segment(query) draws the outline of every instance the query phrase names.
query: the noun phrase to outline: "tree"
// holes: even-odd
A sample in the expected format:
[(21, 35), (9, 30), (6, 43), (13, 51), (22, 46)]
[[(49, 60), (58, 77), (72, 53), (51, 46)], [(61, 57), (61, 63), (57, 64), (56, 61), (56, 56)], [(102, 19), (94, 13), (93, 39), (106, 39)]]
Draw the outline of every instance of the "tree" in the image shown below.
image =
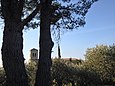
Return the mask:
[(93, 48), (89, 48), (86, 53), (85, 58), (86, 56), (86, 60), (84, 66), (85, 64), (86, 69), (91, 70), (96, 72), (96, 75), (97, 73), (100, 77), (102, 84), (113, 85), (115, 85), (114, 78), (115, 80), (115, 45), (110, 46), (104, 45), (97, 45), (97, 46)]
[(23, 30), (25, 25), (27, 25), (27, 24), (37, 13), (39, 9), (38, 10), (38, 6), (27, 18), (23, 19), (22, 19), (24, 4), (25, 4), (25, 0), (1, 0), (1, 13), (2, 11), (1, 15), (4, 20), (4, 27), (3, 38), (2, 51), (2, 55), (3, 65), (6, 75), (7, 79), (6, 80), (6, 86), (28, 86), (27, 76), (24, 63), (24, 59), (22, 49), (23, 51), (23, 36), (22, 38), (23, 34), (22, 31)]
[[(67, 29), (71, 30), (76, 28), (80, 26), (84, 26), (85, 22), (85, 16), (88, 11), (88, 10), (95, 1), (98, 1), (96, 0), (81, 0), (77, 2), (79, 3), (71, 3), (71, 0), (58, 0), (60, 1), (54, 0), (40, 0), (41, 6), (42, 4), (40, 15), (40, 44), (39, 46), (40, 50), (39, 63), (37, 73), (35, 86), (51, 86), (51, 79), (50, 74), (51, 76), (50, 69), (52, 64), (51, 57), (51, 52), (54, 44), (51, 37), (51, 28), (49, 27), (52, 27), (52, 30), (59, 29), (64, 28), (62, 29)], [(61, 3), (63, 2), (67, 2), (65, 4)]]
[[(4, 26), (5, 24), (3, 37), (2, 54), (3, 66), (5, 70), (7, 79), (6, 81), (6, 85), (9, 86), (28, 86), (27, 80), (27, 76), (24, 63), (24, 59), (22, 51), (23, 49), (23, 39), (22, 34), (23, 36), (22, 29), (23, 31), (25, 25), (29, 27), (31, 26), (35, 28), (37, 24), (34, 21), (30, 22), (34, 17), (38, 19), (40, 22), (40, 43), (39, 41), (40, 46), (39, 63), (36, 77), (36, 81), (35, 86), (51, 86), (50, 79), (50, 69), (52, 64), (51, 57), (51, 51), (54, 43), (53, 42), (51, 38), (51, 31), (50, 27), (52, 27), (53, 31), (55, 29), (65, 28), (66, 29), (71, 29), (69, 30), (76, 28), (85, 24), (85, 16), (91, 6), (96, 0), (81, 0), (76, 3), (71, 3), (71, 0), (58, 0), (60, 1), (54, 0), (9, 0), (11, 1), (5, 0), (1, 0), (1, 7), (2, 17), (4, 20)], [(35, 9), (32, 13), (27, 16), (27, 11), (31, 11), (32, 8), (36, 8)], [(38, 12), (39, 13), (37, 18), (35, 16)], [(61, 3), (64, 2), (65, 2), (65, 4)], [(24, 17), (28, 16), (27, 17), (27, 18)]]

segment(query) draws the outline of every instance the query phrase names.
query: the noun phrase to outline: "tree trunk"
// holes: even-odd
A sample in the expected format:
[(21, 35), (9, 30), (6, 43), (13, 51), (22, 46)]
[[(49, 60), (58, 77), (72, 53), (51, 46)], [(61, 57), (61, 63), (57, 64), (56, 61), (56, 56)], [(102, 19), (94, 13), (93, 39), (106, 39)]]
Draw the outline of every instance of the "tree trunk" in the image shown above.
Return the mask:
[(2, 54), (3, 66), (5, 70), (7, 79), (6, 82), (6, 86), (28, 86), (27, 79), (27, 77), (24, 63), (23, 51), (22, 53), (23, 45), (22, 30), (23, 26), (22, 28), (21, 25), (17, 23), (12, 21), (7, 21), (9, 22), (5, 22), (5, 26), (3, 36), (2, 52)]
[(60, 80), (57, 81), (57, 86), (62, 86), (62, 81)]
[(39, 17), (41, 17), (40, 22), (41, 20), (40, 25), (40, 38), (39, 45), (40, 43), (39, 49), (40, 47), (39, 56), (38, 68), (36, 76), (36, 81), (35, 86), (51, 86), (51, 81), (50, 72), (51, 74), (50, 69), (52, 64), (51, 57), (51, 53), (53, 45), (52, 39), (51, 39), (50, 24), (51, 23), (50, 18), (50, 14), (51, 16), (50, 11), (50, 7), (51, 3), (50, 2), (46, 2), (42, 4), (41, 12), (41, 16)]
[(24, 62), (23, 51), (22, 53), (23, 47), (23, 36), (22, 38), (23, 34), (22, 31), (24, 27), (22, 26), (21, 19), (22, 12), (23, 6), (24, 1), (18, 0), (1, 0), (1, 5), (2, 15), (4, 19), (4, 26), (5, 24), (3, 35), (2, 53), (3, 66), (6, 74), (6, 86), (28, 86), (27, 78)]
[(72, 83), (72, 86), (76, 86), (75, 85), (74, 81), (70, 82)]

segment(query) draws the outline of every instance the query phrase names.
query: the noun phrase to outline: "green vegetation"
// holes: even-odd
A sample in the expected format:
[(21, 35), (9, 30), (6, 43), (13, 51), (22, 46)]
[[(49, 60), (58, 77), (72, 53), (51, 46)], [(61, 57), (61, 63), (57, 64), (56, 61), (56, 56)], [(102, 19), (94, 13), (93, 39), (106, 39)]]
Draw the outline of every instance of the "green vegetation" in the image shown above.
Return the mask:
[(26, 66), (26, 68), (28, 77), (28, 81), (30, 86), (34, 86), (35, 82), (36, 73), (37, 67), (37, 61), (35, 62), (36, 61), (33, 61), (29, 62)]
[(91, 71), (87, 70), (82, 66), (83, 64), (82, 62), (81, 65), (78, 65), (76, 62), (76, 64), (71, 62), (58, 59), (56, 59), (53, 61), (52, 72), (52, 79), (54, 83), (52, 84), (55, 86), (61, 86), (65, 85), (70, 86), (79, 86), (92, 85), (92, 84), (94, 85), (98, 83), (99, 81), (99, 79), (96, 74)]
[[(96, 47), (87, 49), (85, 57), (87, 59), (84, 61), (73, 60), (75, 61), (59, 59), (53, 59), (53, 64), (51, 70), (51, 74), (52, 86), (97, 86), (102, 85), (115, 86), (115, 45), (110, 46), (104, 45), (97, 45)], [(30, 86), (34, 86), (35, 81), (35, 77), (37, 68), (37, 63), (34, 61), (33, 61), (26, 65), (26, 68), (29, 79), (28, 79)], [(0, 86), (4, 86), (5, 80), (6, 80), (5, 75), (3, 68), (0, 68)]]
[(86, 59), (84, 63), (84, 67), (89, 70), (93, 71), (100, 76), (101, 82), (103, 84), (113, 84), (111, 85), (115, 84), (115, 45), (110, 46), (102, 45), (98, 46), (98, 45), (94, 48), (89, 48), (86, 53), (85, 58), (86, 56)]
[(4, 86), (6, 81), (5, 72), (3, 68), (0, 68), (0, 86)]

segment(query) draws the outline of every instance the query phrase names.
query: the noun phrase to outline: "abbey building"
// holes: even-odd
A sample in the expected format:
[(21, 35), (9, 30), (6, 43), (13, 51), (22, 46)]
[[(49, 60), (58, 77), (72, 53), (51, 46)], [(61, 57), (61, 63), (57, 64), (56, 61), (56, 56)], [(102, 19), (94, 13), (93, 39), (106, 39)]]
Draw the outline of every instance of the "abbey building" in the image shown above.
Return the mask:
[(30, 50), (30, 60), (38, 60), (38, 50), (34, 48)]

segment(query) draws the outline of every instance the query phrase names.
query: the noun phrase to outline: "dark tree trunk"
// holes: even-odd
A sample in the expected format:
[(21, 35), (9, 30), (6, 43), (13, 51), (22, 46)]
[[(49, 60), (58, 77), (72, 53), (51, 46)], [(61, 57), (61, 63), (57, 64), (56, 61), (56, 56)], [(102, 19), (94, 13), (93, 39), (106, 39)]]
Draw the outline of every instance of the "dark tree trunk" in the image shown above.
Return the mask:
[(72, 86), (76, 86), (75, 85), (74, 81), (70, 82), (72, 83)]
[(41, 20), (40, 25), (40, 38), (39, 45), (40, 43), (39, 49), (40, 47), (39, 56), (39, 61), (37, 73), (36, 77), (36, 81), (35, 86), (51, 86), (51, 83), (50, 70), (52, 64), (51, 57), (51, 53), (53, 45), (52, 39), (51, 39), (50, 24), (51, 23), (50, 18), (50, 14), (51, 16), (50, 11), (50, 7), (51, 3), (50, 0), (49, 1), (49, 3), (48, 0), (45, 0), (48, 2), (46, 2), (42, 4), (41, 13), (41, 17), (40, 22)]
[(57, 86), (62, 86), (62, 81), (60, 80), (57, 81)]
[(22, 49), (23, 49), (23, 45), (22, 30), (19, 29), (21, 28), (19, 24), (11, 21), (9, 23), (8, 21), (5, 25), (3, 36), (2, 54), (3, 66), (5, 70), (7, 79), (6, 84), (6, 86), (28, 86), (27, 81), (27, 77), (25, 68), (24, 63), (24, 59)]
[(3, 35), (2, 53), (3, 66), (6, 74), (6, 86), (28, 86), (27, 78), (24, 62), (23, 51), (22, 53), (23, 47), (23, 36), (22, 38), (23, 34), (22, 31), (24, 27), (22, 26), (21, 21), (21, 17), (23, 6), (21, 8), (20, 5), (24, 5), (20, 3), (25, 0), (20, 1), (18, 0), (1, 0), (2, 12), (2, 13), (4, 20), (4, 26), (5, 24)]

